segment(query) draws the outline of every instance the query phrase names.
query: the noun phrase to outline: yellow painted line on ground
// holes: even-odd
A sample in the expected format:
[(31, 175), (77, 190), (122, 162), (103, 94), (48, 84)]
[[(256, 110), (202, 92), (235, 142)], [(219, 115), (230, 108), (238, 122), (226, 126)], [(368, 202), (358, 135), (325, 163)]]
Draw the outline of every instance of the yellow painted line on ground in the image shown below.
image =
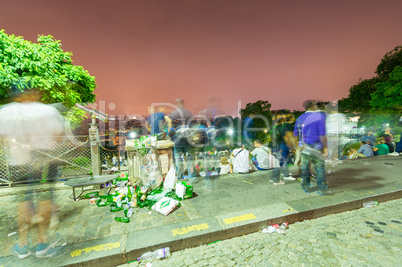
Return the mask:
[(245, 180), (244, 177), (237, 177), (235, 178), (240, 179), (244, 182), (250, 184), (255, 184), (248, 181)]
[(289, 212), (293, 210), (290, 206), (288, 209), (282, 211), (285, 212)]
[(224, 221), (226, 224), (230, 224), (232, 223), (244, 221), (254, 219), (257, 217), (252, 213), (249, 214), (243, 215), (230, 218), (224, 219)]
[(210, 228), (209, 227), (207, 223), (203, 223), (205, 224), (194, 225), (187, 227), (180, 228), (172, 230), (172, 234), (173, 236), (186, 234), (192, 231), (200, 231), (206, 229)]
[(85, 249), (79, 249), (74, 251), (70, 254), (72, 258), (73, 257), (80, 256), (84, 254), (88, 253), (92, 251), (96, 251), (111, 250), (115, 248), (119, 248), (120, 246), (120, 242), (115, 242), (117, 243), (110, 243), (96, 246), (84, 248)]
[(368, 193), (360, 193), (360, 195), (365, 195), (374, 194), (374, 192), (370, 191), (366, 192)]

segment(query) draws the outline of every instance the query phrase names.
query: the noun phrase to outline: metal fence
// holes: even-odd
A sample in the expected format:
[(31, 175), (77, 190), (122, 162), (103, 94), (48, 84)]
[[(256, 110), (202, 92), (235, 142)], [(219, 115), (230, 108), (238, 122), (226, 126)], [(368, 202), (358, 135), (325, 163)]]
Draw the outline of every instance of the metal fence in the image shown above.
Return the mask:
[(61, 180), (76, 176), (89, 175), (91, 172), (91, 154), (89, 145), (88, 136), (78, 136), (70, 137), (64, 136), (55, 138), (50, 147), (45, 147), (41, 146), (43, 139), (37, 138), (34, 140), (26, 138), (8, 139), (0, 139), (0, 184), (6, 184), (10, 185), (18, 183)]
[(112, 172), (115, 172), (120, 170), (121, 165), (126, 164), (125, 157), (124, 153), (119, 153), (119, 152), (118, 148), (108, 148), (101, 146), (100, 147), (100, 152), (101, 164), (102, 174), (108, 174)]

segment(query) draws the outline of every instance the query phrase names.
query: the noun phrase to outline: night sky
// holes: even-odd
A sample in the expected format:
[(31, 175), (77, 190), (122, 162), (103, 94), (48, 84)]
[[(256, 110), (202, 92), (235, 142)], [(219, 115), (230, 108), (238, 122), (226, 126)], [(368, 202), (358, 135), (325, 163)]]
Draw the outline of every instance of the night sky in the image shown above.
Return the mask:
[(335, 100), (347, 96), (350, 86), (358, 82), (359, 78), (365, 79), (374, 76), (374, 71), (384, 54), (402, 43), (402, 0), (339, 0), (295, 1), (243, 0), (141, 0), (137, 1), (129, 0), (0, 0), (0, 26), (9, 34), (21, 35), (26, 39), (36, 42), (37, 34), (52, 35), (62, 42), (64, 51), (72, 51), (74, 63), (82, 66), (97, 78), (97, 100), (105, 103), (109, 114), (146, 114), (146, 107), (153, 102), (164, 102), (173, 103), (178, 96), (184, 99), (187, 107), (196, 113), (205, 108), (213, 98), (221, 110), (230, 115), (236, 115), (239, 100), (243, 107), (249, 102), (267, 99), (275, 110), (284, 108), (302, 110), (302, 102), (306, 99)]

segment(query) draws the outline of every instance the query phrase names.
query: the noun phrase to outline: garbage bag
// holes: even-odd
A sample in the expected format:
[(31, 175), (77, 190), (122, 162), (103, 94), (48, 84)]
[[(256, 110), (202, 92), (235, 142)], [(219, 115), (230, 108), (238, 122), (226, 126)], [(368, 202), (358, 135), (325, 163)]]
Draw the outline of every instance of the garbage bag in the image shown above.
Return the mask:
[(164, 184), (164, 188), (166, 189), (173, 190), (176, 182), (177, 182), (176, 172), (175, 170), (175, 166), (172, 164), (166, 176)]

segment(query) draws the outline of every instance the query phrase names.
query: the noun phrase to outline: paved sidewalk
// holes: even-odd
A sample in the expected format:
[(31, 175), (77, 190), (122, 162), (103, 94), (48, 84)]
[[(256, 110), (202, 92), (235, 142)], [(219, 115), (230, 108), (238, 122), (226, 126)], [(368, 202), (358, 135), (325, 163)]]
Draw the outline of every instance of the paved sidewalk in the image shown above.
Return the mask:
[(152, 260), (121, 265), (118, 267), (130, 267), (143, 266), (150, 261), (153, 267), (176, 266), (190, 266), (194, 267), (203, 266), (337, 266), (399, 266), (402, 261), (402, 216), (401, 211), (402, 199), (381, 203), (375, 207), (358, 209), (292, 224), (288, 228), (283, 235), (275, 233), (270, 234), (259, 232), (181, 251), (173, 252), (170, 258), (162, 260)]
[[(62, 253), (58, 258), (40, 259), (31, 256), (21, 261), (8, 252), (17, 239), (17, 232), (16, 215), (16, 204), (13, 200), (15, 195), (21, 194), (21, 188), (0, 188), (0, 200), (3, 204), (0, 208), (0, 238), (5, 241), (0, 244), (0, 266), (65, 266), (114, 266), (134, 260), (142, 253), (166, 246), (171, 247), (172, 251), (179, 251), (186, 248), (195, 247), (215, 241), (229, 239), (234, 237), (256, 232), (273, 223), (280, 223), (286, 221), (290, 223), (321, 217), (326, 215), (360, 208), (363, 202), (373, 199), (380, 202), (402, 197), (402, 157), (380, 156), (379, 157), (346, 161), (333, 168), (333, 173), (328, 179), (332, 193), (330, 196), (320, 196), (316, 193), (307, 194), (302, 191), (298, 181), (287, 181), (285, 186), (275, 186), (269, 182), (269, 171), (240, 175), (228, 175), (215, 179), (200, 179), (194, 183), (194, 192), (198, 195), (191, 199), (182, 201), (179, 208), (166, 217), (155, 212), (151, 212), (147, 209), (137, 209), (131, 222), (127, 224), (116, 222), (113, 218), (122, 214), (110, 213), (108, 207), (98, 207), (87, 200), (74, 201), (70, 198), (72, 190), (62, 184), (55, 185), (55, 202), (61, 207), (59, 228), (54, 230), (62, 234), (60, 244), (65, 244), (62, 248)], [(41, 185), (41, 191), (48, 185)]]

